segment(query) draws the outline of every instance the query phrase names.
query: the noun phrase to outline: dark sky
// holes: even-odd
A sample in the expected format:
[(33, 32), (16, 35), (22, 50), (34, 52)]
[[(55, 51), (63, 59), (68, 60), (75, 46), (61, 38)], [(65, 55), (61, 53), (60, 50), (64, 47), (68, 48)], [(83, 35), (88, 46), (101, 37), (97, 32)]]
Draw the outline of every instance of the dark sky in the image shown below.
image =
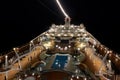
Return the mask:
[[(13, 0), (5, 1), (7, 0), (3, 0), (1, 1), (0, 2), (0, 53), (3, 52), (7, 51), (13, 48), (14, 47), (22, 45), (28, 42), (32, 39), (37, 36), (41, 33), (47, 30), (53, 23), (58, 24), (64, 24), (64, 16), (61, 12), (56, 3), (55, 0)], [(119, 28), (120, 26), (120, 11), (119, 13), (120, 7), (119, 2), (118, 2), (114, 0), (109, 1), (101, 0), (91, 1), (93, 0), (60, 0), (64, 7), (66, 11), (69, 15), (70, 16), (72, 21), (70, 22), (73, 24), (79, 25), (80, 23), (84, 23), (84, 26), (85, 24), (87, 30), (91, 33), (103, 44), (117, 52), (120, 53), (120, 46), (119, 48), (120, 42), (119, 43), (120, 39), (119, 40), (120, 34)]]

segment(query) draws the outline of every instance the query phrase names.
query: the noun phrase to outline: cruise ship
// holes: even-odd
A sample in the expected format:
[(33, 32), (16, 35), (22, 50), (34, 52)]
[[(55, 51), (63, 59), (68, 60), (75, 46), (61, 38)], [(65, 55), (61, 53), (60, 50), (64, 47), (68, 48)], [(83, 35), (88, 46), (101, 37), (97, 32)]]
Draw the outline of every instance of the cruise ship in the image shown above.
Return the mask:
[(84, 25), (85, 24), (75, 25), (70, 23), (71, 21), (70, 17), (66, 14), (59, 1), (57, 0), (56, 0), (61, 10), (65, 16), (65, 23), (60, 25), (52, 24), (50, 28), (46, 31), (36, 37), (26, 44), (20, 47), (16, 47), (11, 51), (1, 56), (0, 57), (0, 80), (120, 80), (120, 55), (106, 46), (101, 43), (90, 33), (89, 33)]

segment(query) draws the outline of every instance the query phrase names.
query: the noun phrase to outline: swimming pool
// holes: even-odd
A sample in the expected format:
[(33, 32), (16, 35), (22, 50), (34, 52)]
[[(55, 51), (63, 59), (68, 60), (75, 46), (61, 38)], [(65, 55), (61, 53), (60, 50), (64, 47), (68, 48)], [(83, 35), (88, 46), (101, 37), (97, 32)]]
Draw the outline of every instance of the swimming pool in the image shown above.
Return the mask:
[(56, 55), (55, 59), (51, 67), (53, 69), (64, 69), (65, 65), (66, 65), (68, 60), (68, 56), (66, 55)]

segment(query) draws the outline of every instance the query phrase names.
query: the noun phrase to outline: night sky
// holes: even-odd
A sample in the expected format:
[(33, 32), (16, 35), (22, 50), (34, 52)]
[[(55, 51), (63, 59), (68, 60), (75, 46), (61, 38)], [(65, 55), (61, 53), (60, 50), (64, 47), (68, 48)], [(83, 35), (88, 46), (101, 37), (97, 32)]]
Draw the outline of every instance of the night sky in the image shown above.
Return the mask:
[[(49, 28), (53, 23), (56, 24), (64, 24), (64, 15), (63, 15), (55, 1), (56, 0), (12, 0), (6, 1), (8, 0), (3, 0), (1, 1), (0, 2), (0, 53), (8, 51), (14, 47), (20, 46), (25, 44), (27, 43), (32, 39), (37, 36), (41, 33), (49, 29)], [(78, 25), (81, 23), (83, 23), (86, 27), (87, 30), (94, 36), (103, 44), (116, 52), (120, 53), (120, 46), (119, 48), (120, 42), (120, 33), (119, 29), (120, 25), (120, 11), (119, 13), (120, 7), (119, 2), (118, 2), (114, 0), (109, 1), (109, 0), (105, 2), (105, 0), (98, 0), (94, 1), (90, 0), (60, 0), (65, 10), (71, 18), (71, 24), (75, 24)]]

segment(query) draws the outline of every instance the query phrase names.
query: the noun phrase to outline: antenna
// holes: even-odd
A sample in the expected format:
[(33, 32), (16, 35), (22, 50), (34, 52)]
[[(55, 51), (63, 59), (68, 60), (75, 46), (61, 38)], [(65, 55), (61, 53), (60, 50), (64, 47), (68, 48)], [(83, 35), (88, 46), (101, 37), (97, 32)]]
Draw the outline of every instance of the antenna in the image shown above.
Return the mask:
[(69, 19), (70, 18), (63, 8), (60, 2), (58, 1), (60, 0), (56, 0), (57, 3), (59, 7), (63, 13), (65, 17)]

